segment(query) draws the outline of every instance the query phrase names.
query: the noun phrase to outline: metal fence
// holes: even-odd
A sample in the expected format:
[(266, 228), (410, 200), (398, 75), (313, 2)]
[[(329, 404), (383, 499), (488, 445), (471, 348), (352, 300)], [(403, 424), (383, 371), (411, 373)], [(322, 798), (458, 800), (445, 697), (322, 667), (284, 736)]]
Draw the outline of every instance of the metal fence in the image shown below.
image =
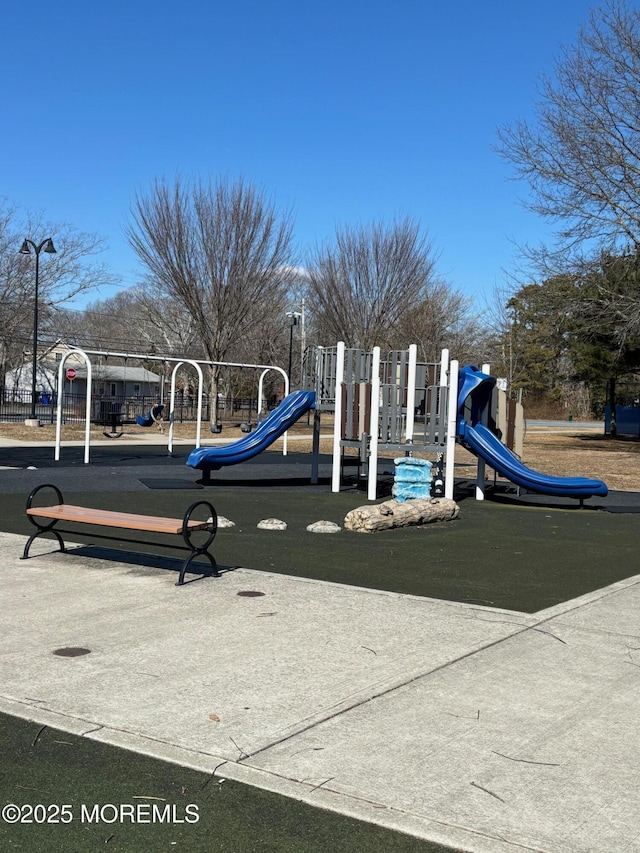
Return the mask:
[[(145, 416), (159, 402), (157, 396), (102, 396), (92, 398), (90, 410), (91, 421), (97, 424), (104, 425), (135, 423), (137, 415)], [(0, 395), (0, 422), (11, 423), (22, 422), (32, 414), (32, 392), (6, 388)], [(220, 398), (218, 402), (218, 420), (222, 423), (256, 421), (257, 399), (244, 397), (240, 398)], [(63, 423), (68, 424), (84, 424), (86, 413), (86, 395), (64, 392), (62, 403)], [(174, 411), (174, 423), (195, 422), (197, 418), (197, 397), (186, 394), (177, 394)], [(35, 406), (35, 415), (43, 424), (56, 422), (57, 396), (43, 392), (37, 395)], [(203, 395), (202, 418), (205, 422), (210, 419), (210, 403), (208, 395)]]

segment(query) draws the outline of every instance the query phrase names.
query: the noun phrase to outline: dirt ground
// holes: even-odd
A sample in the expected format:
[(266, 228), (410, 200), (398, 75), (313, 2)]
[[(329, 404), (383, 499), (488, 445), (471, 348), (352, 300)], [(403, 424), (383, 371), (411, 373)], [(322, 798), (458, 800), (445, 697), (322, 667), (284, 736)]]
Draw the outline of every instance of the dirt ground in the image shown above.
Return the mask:
[(594, 477), (605, 481), (611, 490), (640, 491), (640, 440), (626, 438), (616, 439), (606, 436), (598, 430), (555, 430), (537, 428), (528, 430), (524, 440), (523, 460), (528, 466), (552, 475)]
[[(610, 489), (640, 492), (640, 440), (628, 439), (614, 439), (607, 437), (598, 429), (573, 429), (568, 425), (560, 427), (529, 427), (526, 432), (523, 449), (523, 462), (530, 467), (547, 474), (562, 476), (586, 476), (604, 480)], [(55, 441), (55, 426), (45, 425), (38, 428), (17, 424), (0, 423), (0, 436), (27, 441)], [(291, 451), (310, 452), (311, 426), (303, 420), (294, 426), (289, 432)], [(128, 424), (124, 430), (127, 438), (167, 440), (167, 427), (163, 435), (154, 427), (147, 429)], [(62, 441), (84, 440), (84, 427), (63, 425)], [(175, 424), (174, 438), (195, 438), (195, 424)], [(321, 452), (331, 452), (330, 423), (323, 418)], [(234, 441), (244, 435), (237, 426), (225, 426), (221, 435), (214, 437)], [(474, 476), (474, 458), (462, 448), (455, 454), (458, 465), (468, 459), (470, 463), (469, 476)], [(92, 429), (91, 441), (106, 440), (102, 427)], [(206, 424), (202, 430), (202, 442), (213, 438)], [(457, 468), (457, 473), (464, 476), (467, 472), (463, 468)], [(279, 441), (274, 448), (282, 447)]]

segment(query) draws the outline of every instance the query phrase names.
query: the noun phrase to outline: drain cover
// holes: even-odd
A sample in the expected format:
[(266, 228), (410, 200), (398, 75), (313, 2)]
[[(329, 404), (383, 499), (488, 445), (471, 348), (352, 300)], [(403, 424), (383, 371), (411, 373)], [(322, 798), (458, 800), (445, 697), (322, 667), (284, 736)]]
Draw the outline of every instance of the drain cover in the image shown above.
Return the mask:
[(264, 596), (265, 594), (264, 592), (252, 590), (247, 590), (245, 591), (239, 591), (236, 595), (243, 597), (255, 597)]
[(64, 647), (66, 648), (61, 648), (54, 651), (53, 654), (64, 657), (73, 657), (82, 656), (90, 653), (91, 650), (86, 648), (80, 647)]

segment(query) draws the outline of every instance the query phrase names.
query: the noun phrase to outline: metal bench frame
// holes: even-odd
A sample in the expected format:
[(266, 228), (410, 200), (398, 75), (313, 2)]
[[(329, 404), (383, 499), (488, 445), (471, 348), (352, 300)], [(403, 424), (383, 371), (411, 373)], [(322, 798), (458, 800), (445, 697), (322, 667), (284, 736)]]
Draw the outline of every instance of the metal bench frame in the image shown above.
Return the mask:
[[(104, 526), (129, 530), (147, 531), (171, 535), (181, 535), (190, 554), (181, 565), (177, 586), (183, 585), (186, 572), (197, 557), (205, 556), (211, 564), (212, 572), (201, 575), (219, 577), (217, 564), (209, 549), (217, 533), (217, 514), (212, 504), (207, 501), (196, 501), (188, 507), (182, 519), (158, 517), (95, 509), (65, 504), (60, 488), (52, 484), (41, 484), (32, 490), (27, 500), (26, 511), (27, 517), (37, 529), (29, 538), (25, 546), (21, 559), (28, 559), (31, 545), (37, 538), (49, 532), (57, 539), (60, 552), (67, 553), (61, 532), (72, 536), (80, 531), (56, 528), (58, 521), (67, 521), (77, 524), (86, 524), (99, 527)], [(58, 498), (58, 504), (46, 506), (33, 506), (34, 497), (43, 489), (52, 489)], [(158, 544), (91, 531), (91, 537), (141, 545), (154, 545)], [(194, 512), (200, 506), (208, 507), (211, 519), (205, 522), (190, 519)], [(206, 531), (209, 535), (204, 543), (198, 546), (190, 540), (194, 531)], [(185, 551), (183, 546), (167, 545), (165, 547)], [(50, 519), (45, 524), (39, 519)]]

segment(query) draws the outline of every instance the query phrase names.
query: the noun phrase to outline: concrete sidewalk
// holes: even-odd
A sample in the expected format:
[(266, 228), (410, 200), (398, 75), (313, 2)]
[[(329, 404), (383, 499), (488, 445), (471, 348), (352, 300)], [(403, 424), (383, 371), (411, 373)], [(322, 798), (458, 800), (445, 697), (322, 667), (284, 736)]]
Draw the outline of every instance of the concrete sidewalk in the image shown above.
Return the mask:
[[(640, 850), (638, 707), (640, 703), (640, 577), (534, 615), (369, 590), (240, 569), (176, 589), (174, 573), (75, 554), (56, 554), (47, 540), (34, 543), (31, 560), (20, 561), (24, 537), (0, 533), (2, 630), (0, 710), (105, 742), (268, 789), (323, 807), (476, 853), (503, 853), (527, 850), (551, 853), (627, 853)], [(87, 648), (85, 656), (59, 658), (53, 651), (70, 646)]]

